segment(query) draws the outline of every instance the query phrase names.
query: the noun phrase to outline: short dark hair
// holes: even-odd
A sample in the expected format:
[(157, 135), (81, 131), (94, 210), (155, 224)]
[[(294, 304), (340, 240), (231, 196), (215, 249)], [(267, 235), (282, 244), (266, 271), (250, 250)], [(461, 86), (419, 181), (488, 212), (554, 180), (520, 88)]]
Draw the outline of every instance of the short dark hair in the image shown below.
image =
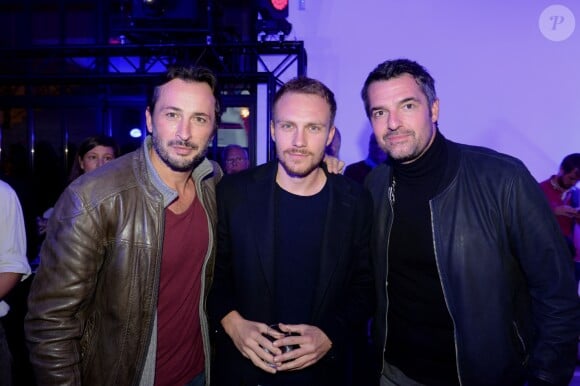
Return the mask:
[(580, 172), (580, 153), (573, 153), (568, 155), (563, 159), (563, 160), (560, 167), (564, 173), (569, 173), (576, 169)]
[(173, 65), (164, 73), (153, 82), (149, 97), (147, 106), (152, 115), (159, 96), (159, 87), (175, 79), (180, 79), (186, 82), (198, 82), (208, 84), (215, 98), (215, 127), (217, 128), (221, 119), (220, 110), (220, 94), (216, 75), (210, 69), (203, 67), (191, 65)]
[(330, 126), (334, 126), (334, 121), (337, 109), (337, 105), (334, 94), (325, 84), (318, 80), (302, 76), (292, 79), (281, 86), (276, 93), (273, 100), (272, 109), (274, 111), (277, 103), (282, 96), (288, 93), (296, 93), (316, 95), (321, 97), (329, 104), (331, 116), (330, 119)]
[(425, 68), (416, 62), (408, 59), (395, 59), (386, 61), (378, 65), (375, 69), (370, 72), (365, 81), (361, 93), (361, 97), (363, 101), (366, 115), (370, 118), (370, 103), (368, 97), (368, 89), (371, 83), (379, 81), (384, 81), (399, 77), (405, 74), (411, 75), (419, 86), (426, 97), (431, 107), (437, 98), (435, 88), (435, 81)]

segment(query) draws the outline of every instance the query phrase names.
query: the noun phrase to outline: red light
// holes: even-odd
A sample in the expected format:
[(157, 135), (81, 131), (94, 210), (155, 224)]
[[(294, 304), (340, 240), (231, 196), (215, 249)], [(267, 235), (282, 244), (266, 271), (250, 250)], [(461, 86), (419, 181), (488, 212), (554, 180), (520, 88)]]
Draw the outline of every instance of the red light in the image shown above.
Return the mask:
[(270, 1), (272, 5), (276, 10), (281, 11), (288, 7), (288, 0), (270, 0)]

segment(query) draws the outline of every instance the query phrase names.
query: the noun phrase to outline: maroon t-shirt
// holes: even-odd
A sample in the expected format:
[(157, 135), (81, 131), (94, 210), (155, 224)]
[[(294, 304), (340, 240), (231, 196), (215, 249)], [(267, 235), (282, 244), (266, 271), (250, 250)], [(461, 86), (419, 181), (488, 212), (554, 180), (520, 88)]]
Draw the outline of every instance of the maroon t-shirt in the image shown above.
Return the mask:
[[(551, 183), (551, 179), (556, 176), (551, 176), (550, 178), (540, 183), (540, 187), (546, 196), (548, 200), (550, 206), (552, 210), (556, 207), (564, 205), (570, 205), (571, 199), (571, 194), (564, 194), (564, 192), (556, 190)], [(566, 216), (556, 215), (556, 219), (559, 225), (564, 236), (571, 238), (573, 235), (574, 223), (574, 219)]]
[(157, 329), (157, 349), (155, 379), (155, 385), (184, 385), (204, 370), (204, 354), (199, 315), (201, 272), (208, 245), (208, 223), (206, 213), (196, 197), (192, 204), (184, 213), (176, 214), (167, 209), (165, 211), (165, 225), (157, 313), (158, 322)]

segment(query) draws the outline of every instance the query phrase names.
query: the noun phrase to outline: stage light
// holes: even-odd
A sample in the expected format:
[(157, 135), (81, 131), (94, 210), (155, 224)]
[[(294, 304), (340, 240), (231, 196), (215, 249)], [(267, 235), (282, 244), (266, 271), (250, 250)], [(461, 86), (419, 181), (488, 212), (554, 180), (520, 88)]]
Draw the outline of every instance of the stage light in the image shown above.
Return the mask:
[(257, 24), (257, 30), (258, 34), (273, 35), (277, 35), (281, 40), (291, 32), (293, 26), (286, 19), (289, 14), (289, 7), (288, 0), (258, 0), (258, 11), (261, 17)]
[(142, 133), (141, 129), (138, 128), (134, 128), (130, 130), (130, 133), (129, 133), (132, 138), (141, 138), (142, 134)]
[(272, 18), (288, 18), (288, 8), (289, 4), (288, 0), (260, 0), (260, 7), (269, 12)]

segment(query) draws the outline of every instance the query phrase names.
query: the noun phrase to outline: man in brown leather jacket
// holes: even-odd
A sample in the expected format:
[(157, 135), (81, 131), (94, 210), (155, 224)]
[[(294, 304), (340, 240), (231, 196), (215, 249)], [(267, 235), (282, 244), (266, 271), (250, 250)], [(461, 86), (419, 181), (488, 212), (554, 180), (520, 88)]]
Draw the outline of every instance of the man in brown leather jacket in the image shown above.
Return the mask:
[(219, 104), (215, 77), (209, 70), (192, 67), (173, 67), (155, 89), (145, 112), (149, 135), (141, 148), (77, 179), (63, 193), (56, 205), (41, 252), (41, 262), (30, 293), (25, 329), (38, 384), (81, 385), (209, 385), (209, 345), (207, 321), (204, 309), (207, 290), (211, 283), (214, 261), (214, 237), (216, 214), (214, 189), (222, 174), (218, 165), (206, 159), (205, 154), (218, 124)]

